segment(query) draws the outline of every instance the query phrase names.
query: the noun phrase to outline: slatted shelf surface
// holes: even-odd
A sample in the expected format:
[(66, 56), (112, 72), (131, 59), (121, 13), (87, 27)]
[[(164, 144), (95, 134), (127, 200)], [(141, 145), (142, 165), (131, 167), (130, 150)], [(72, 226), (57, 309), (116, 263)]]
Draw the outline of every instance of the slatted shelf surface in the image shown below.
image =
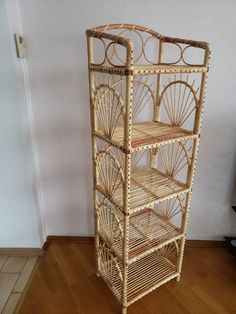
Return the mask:
[[(149, 206), (159, 202), (159, 201), (173, 197), (179, 194), (184, 193), (190, 191), (186, 184), (184, 184), (164, 174), (158, 170), (154, 168), (147, 168), (147, 169), (132, 173), (131, 177), (130, 192), (130, 214), (134, 213)], [(112, 201), (122, 212), (123, 208), (123, 188), (121, 183), (116, 189), (110, 197), (110, 201)], [(106, 192), (98, 183), (97, 188), (103, 195), (107, 196)]]
[[(128, 248), (129, 264), (140, 258), (146, 255), (151, 253), (164, 245), (182, 237), (181, 230), (163, 217), (159, 215), (156, 211), (150, 208), (145, 208), (144, 210), (135, 214), (130, 217)], [(109, 225), (101, 225), (98, 231), (100, 236), (103, 238), (121, 260), (122, 260), (122, 252), (123, 238), (117, 233), (113, 240), (113, 243), (108, 243), (110, 242), (105, 240), (109, 238), (106, 231), (114, 232), (117, 227), (116, 222), (112, 221)]]
[[(193, 134), (192, 132), (179, 127), (172, 126), (168, 124), (160, 122), (145, 122), (141, 123), (133, 124), (132, 129), (132, 133), (131, 143), (132, 151), (143, 149), (150, 148), (163, 144), (176, 141), (192, 138), (197, 138), (198, 136), (197, 134)], [(94, 134), (99, 137), (107, 141), (113, 143), (115, 146), (123, 148), (124, 144), (124, 129), (122, 126), (118, 126), (115, 130), (111, 140), (107, 139), (101, 132), (95, 131)]]
[[(128, 269), (127, 288), (127, 300), (128, 304), (131, 304), (140, 298), (144, 295), (150, 292), (162, 284), (178, 276), (177, 269), (175, 265), (169, 260), (158, 253), (155, 252), (137, 261), (130, 265)], [(109, 260), (100, 265), (100, 273), (107, 283), (120, 302), (121, 302), (122, 290), (120, 277), (118, 274), (120, 270), (122, 274), (122, 262), (115, 263)], [(119, 271), (117, 270), (117, 266), (119, 267)]]

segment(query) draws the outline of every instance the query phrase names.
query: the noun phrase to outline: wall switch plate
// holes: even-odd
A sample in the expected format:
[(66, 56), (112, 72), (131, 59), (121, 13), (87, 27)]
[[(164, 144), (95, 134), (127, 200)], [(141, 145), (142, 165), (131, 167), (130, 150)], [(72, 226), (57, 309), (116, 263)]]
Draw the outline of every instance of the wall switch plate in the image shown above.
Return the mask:
[(14, 35), (16, 47), (16, 51), (18, 59), (19, 58), (23, 58), (25, 57), (26, 49), (25, 44), (23, 38), (20, 34), (17, 33), (15, 34)]

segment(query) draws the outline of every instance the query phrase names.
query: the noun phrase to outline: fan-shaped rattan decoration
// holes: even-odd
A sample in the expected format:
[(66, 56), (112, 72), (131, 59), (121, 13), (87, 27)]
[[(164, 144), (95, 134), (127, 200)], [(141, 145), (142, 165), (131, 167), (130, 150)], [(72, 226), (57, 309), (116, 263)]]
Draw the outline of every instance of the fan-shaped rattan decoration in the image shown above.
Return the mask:
[(168, 37), (141, 26), (126, 24), (111, 24), (87, 30), (90, 99), (94, 180), (95, 235), (97, 274), (103, 278), (122, 306), (122, 314), (127, 313), (127, 307), (137, 300), (171, 279), (179, 280), (181, 271), (192, 188), (199, 142), (210, 51), (209, 43)]
[(148, 77), (143, 78), (142, 75), (138, 81), (134, 79), (133, 84), (133, 100), (132, 117), (133, 121), (137, 120), (138, 116), (140, 116), (144, 110), (147, 105), (151, 106), (151, 110), (153, 111), (154, 110), (155, 102), (155, 98), (154, 93), (152, 89), (152, 85), (148, 82)]
[(158, 250), (159, 254), (163, 257), (167, 259), (169, 261), (170, 258), (176, 258), (178, 256), (179, 252), (179, 245), (177, 241), (174, 241), (164, 246)]
[(184, 203), (184, 197), (182, 196), (177, 196), (177, 197), (169, 199), (166, 200), (166, 201), (158, 203), (155, 207), (157, 211), (166, 221), (170, 221), (176, 216), (180, 214), (183, 215), (185, 214), (186, 210)]
[(105, 195), (109, 196), (109, 198), (112, 198), (116, 191), (123, 183), (123, 179), (122, 170), (115, 157), (108, 151), (102, 151), (96, 154), (96, 163), (98, 171), (97, 186)]
[[(155, 97), (153, 87), (153, 83), (149, 81), (148, 77), (139, 76), (133, 80), (133, 106), (132, 117), (134, 121), (137, 117), (147, 105), (151, 104), (152, 109), (154, 108), (155, 102)], [(121, 99), (125, 99), (124, 90), (125, 79), (121, 79), (117, 81), (113, 81), (111, 85), (115, 90), (119, 92), (119, 95), (123, 98)]]
[(98, 230), (109, 244), (112, 248), (117, 241), (122, 241), (123, 237), (123, 223), (121, 215), (117, 211), (113, 206), (109, 205), (109, 204), (105, 199), (102, 203), (97, 206), (97, 208)]
[(114, 133), (116, 127), (124, 123), (123, 118), (124, 120), (124, 109), (123, 102), (120, 95), (116, 91), (113, 87), (108, 85), (102, 84), (96, 88), (94, 95), (94, 108), (97, 119), (97, 127), (99, 131), (101, 131), (104, 136), (111, 139)]
[(191, 162), (191, 158), (190, 154), (192, 149), (192, 147), (185, 141), (181, 142), (175, 142), (168, 145), (164, 145), (159, 148), (158, 151), (159, 163), (160, 163), (159, 167), (161, 167), (168, 176), (174, 177), (178, 174), (187, 166), (187, 171), (189, 166), (190, 168)]
[(105, 243), (98, 245), (98, 251), (99, 261), (100, 271), (103, 276), (105, 280), (111, 288), (116, 297), (120, 299), (121, 289), (121, 284), (123, 280), (123, 278), (121, 270), (116, 258), (114, 256), (111, 250), (105, 246)]
[(175, 75), (175, 79), (173, 81), (169, 81), (167, 85), (165, 85), (160, 98), (160, 102), (163, 103), (165, 110), (171, 125), (180, 127), (187, 121), (197, 108), (198, 104), (197, 94), (198, 92), (198, 88), (195, 92), (194, 87), (194, 81), (191, 86), (188, 82), (188, 75), (185, 81), (181, 79), (177, 80)]

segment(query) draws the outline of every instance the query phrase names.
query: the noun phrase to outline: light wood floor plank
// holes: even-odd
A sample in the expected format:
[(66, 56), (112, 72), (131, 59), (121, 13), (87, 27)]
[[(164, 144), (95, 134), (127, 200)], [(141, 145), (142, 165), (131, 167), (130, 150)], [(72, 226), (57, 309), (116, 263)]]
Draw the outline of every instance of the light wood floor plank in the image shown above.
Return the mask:
[(3, 273), (20, 273), (22, 272), (25, 265), (27, 261), (28, 257), (22, 257), (14, 256), (10, 256), (5, 263), (1, 271)]
[(8, 257), (9, 256), (1, 255), (0, 256), (0, 272), (5, 263)]
[(21, 296), (21, 293), (11, 293), (11, 294), (6, 304), (2, 313), (3, 314), (13, 314), (17, 304)]
[(19, 277), (15, 286), (13, 292), (23, 292), (26, 285), (34, 268), (37, 261), (38, 257), (34, 256), (36, 257), (29, 257), (26, 263), (22, 272)]
[(18, 274), (8, 274), (0, 273), (0, 292), (1, 290), (0, 297), (0, 313), (1, 313), (11, 293), (16, 282), (18, 278)]

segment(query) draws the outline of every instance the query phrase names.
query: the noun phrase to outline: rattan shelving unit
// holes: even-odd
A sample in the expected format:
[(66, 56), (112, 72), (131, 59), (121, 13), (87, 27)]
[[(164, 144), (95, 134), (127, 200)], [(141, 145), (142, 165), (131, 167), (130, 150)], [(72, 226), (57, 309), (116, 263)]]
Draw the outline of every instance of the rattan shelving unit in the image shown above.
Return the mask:
[(180, 279), (191, 194), (199, 141), (210, 50), (208, 43), (167, 37), (144, 27), (126, 24), (113, 24), (87, 30), (92, 139), (94, 186), (95, 231), (97, 274), (103, 278), (122, 306), (122, 313), (126, 313), (128, 306), (146, 294), (172, 279)]

